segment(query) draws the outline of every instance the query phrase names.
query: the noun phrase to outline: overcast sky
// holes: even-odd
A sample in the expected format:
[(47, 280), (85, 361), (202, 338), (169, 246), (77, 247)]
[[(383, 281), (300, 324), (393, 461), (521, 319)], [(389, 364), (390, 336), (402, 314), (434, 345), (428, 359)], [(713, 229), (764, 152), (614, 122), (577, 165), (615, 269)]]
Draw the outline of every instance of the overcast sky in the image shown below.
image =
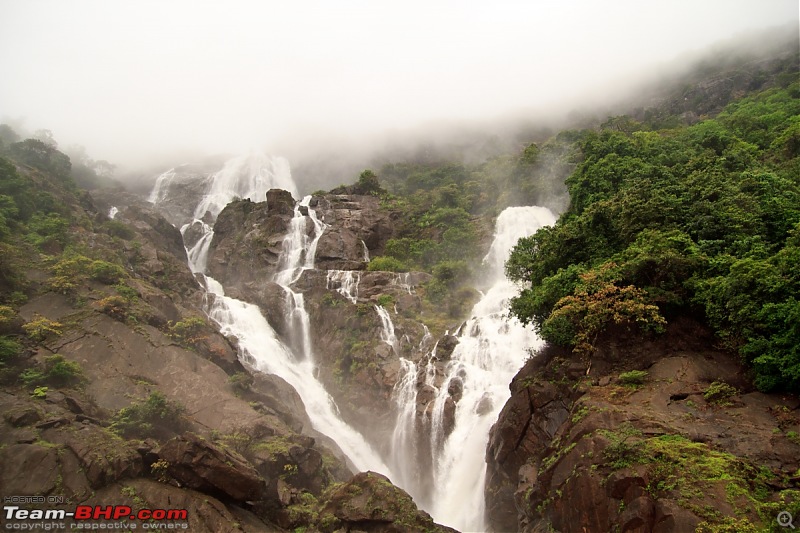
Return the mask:
[(798, 0), (641, 0), (415, 1), (328, 1), (30, 0), (0, 0), (0, 121), (23, 121), (27, 129), (49, 128), (62, 145), (84, 144), (92, 157), (130, 165), (171, 149), (198, 149), (210, 152), (237, 151), (250, 146), (276, 146), (285, 137), (356, 136), (384, 129), (403, 129), (434, 120), (489, 118), (525, 108), (559, 108), (611, 81), (629, 79), (655, 65), (749, 30), (798, 22)]

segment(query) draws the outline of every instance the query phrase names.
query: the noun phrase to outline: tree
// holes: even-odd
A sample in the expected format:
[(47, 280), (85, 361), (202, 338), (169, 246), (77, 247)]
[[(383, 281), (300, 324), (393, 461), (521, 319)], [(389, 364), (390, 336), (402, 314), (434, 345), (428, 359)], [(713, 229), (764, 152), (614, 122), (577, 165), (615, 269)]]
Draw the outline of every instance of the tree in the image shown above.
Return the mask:
[(357, 190), (360, 194), (373, 195), (383, 192), (378, 176), (371, 170), (368, 169), (363, 171), (360, 175), (356, 186)]

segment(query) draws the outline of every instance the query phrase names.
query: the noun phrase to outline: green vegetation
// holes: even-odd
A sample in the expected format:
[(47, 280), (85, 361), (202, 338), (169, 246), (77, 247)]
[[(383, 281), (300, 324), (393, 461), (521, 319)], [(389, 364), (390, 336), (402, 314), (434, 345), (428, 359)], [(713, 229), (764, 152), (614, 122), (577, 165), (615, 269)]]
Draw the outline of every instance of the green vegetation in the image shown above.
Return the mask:
[(110, 429), (119, 435), (128, 438), (145, 438), (149, 437), (164, 438), (184, 430), (188, 425), (184, 416), (185, 408), (176, 402), (169, 400), (161, 393), (156, 391), (151, 393), (147, 399), (135, 401), (130, 405), (119, 410), (112, 418)]
[(621, 384), (629, 386), (637, 386), (642, 385), (647, 377), (648, 373), (649, 372), (637, 370), (634, 370), (620, 374), (618, 379)]
[(169, 336), (181, 344), (187, 347), (194, 347), (207, 338), (207, 331), (209, 327), (205, 319), (197, 316), (193, 316), (169, 325)]
[[(511, 313), (526, 323), (534, 323), (546, 340), (586, 353), (609, 326), (626, 327), (637, 333), (662, 331), (671, 318), (684, 315), (703, 317), (729, 349), (736, 350), (753, 369), (756, 384), (762, 391), (800, 389), (800, 240), (800, 84), (767, 90), (732, 103), (717, 117), (686, 127), (652, 131), (655, 124), (639, 123), (627, 116), (607, 123), (598, 131), (586, 130), (570, 134), (575, 141), (577, 166), (567, 181), (572, 204), (555, 225), (519, 242), (506, 266), (508, 276), (527, 287), (511, 303)], [(625, 128), (615, 127), (624, 118)]]
[(738, 390), (734, 387), (724, 382), (715, 381), (708, 386), (703, 395), (705, 400), (710, 403), (715, 403), (721, 405), (730, 405), (730, 400), (734, 395), (738, 394)]
[(399, 260), (393, 257), (378, 256), (371, 259), (367, 269), (371, 271), (406, 272), (410, 269)]
[(639, 440), (642, 435), (641, 431), (635, 428), (629, 423), (624, 423), (615, 431), (605, 430), (601, 430), (601, 434), (609, 441), (603, 452), (605, 458), (609, 466), (614, 470), (627, 467), (639, 460), (641, 453), (641, 443)]
[(20, 378), (26, 386), (35, 385), (72, 386), (82, 383), (85, 379), (82, 369), (77, 362), (67, 360), (61, 355), (55, 354), (44, 358), (44, 365), (25, 369), (20, 375)]

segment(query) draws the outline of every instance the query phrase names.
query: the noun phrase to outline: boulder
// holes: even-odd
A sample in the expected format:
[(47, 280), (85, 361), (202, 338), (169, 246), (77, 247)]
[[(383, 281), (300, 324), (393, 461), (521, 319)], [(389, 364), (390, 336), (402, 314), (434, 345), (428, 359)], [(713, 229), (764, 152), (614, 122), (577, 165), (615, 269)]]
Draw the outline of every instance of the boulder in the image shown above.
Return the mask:
[(391, 484), (388, 478), (374, 472), (363, 472), (356, 475), (349, 481), (336, 488), (326, 499), (319, 514), (321, 521), (325, 522), (327, 517), (332, 517), (347, 531), (390, 531), (399, 533), (424, 531), (433, 532), (455, 532), (450, 528), (436, 524), (428, 514), (418, 509), (409, 495), (401, 489)]
[(195, 490), (210, 494), (221, 499), (242, 502), (262, 500), (266, 493), (266, 485), (264, 480), (252, 466), (240, 456), (207, 441), (191, 433), (185, 433), (166, 442), (158, 452), (159, 457), (169, 463), (168, 473), (183, 485)]
[(293, 216), (296, 202), (291, 193), (288, 191), (280, 189), (271, 189), (267, 191), (266, 196), (267, 209), (270, 215), (276, 215)]

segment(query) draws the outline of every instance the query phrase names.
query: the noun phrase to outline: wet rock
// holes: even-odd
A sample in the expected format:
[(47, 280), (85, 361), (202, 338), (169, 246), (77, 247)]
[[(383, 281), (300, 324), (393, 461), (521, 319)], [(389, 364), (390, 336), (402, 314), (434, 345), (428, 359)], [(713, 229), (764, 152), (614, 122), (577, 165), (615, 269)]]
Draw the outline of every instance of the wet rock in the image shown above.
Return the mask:
[(391, 483), (385, 476), (372, 472), (361, 472), (332, 492), (324, 503), (320, 512), (320, 518), (333, 517), (340, 527), (347, 531), (390, 531), (400, 533), (424, 531), (435, 532), (454, 532), (451, 528), (435, 524), (428, 514), (418, 509), (408, 494)]
[(644, 533), (651, 531), (653, 522), (655, 515), (655, 504), (650, 496), (641, 496), (626, 504), (624, 511), (619, 518), (620, 530), (623, 533), (631, 532)]
[(39, 422), (42, 418), (42, 414), (35, 408), (31, 406), (20, 406), (3, 414), (4, 419), (10, 424), (15, 427), (29, 426)]
[(295, 206), (296, 202), (289, 191), (278, 189), (269, 189), (266, 194), (267, 211), (272, 215), (278, 215), (293, 216)]
[(452, 355), (452, 353), (459, 342), (458, 338), (452, 335), (445, 335), (439, 339), (435, 355), (436, 359), (440, 361), (448, 361)]
[(54, 447), (47, 447), (36, 444), (14, 444), (0, 449), (0, 485), (5, 495), (21, 495), (50, 494), (55, 488), (59, 474), (58, 465), (58, 449)]
[(187, 433), (172, 439), (164, 444), (159, 451), (159, 457), (169, 463), (168, 474), (187, 487), (222, 498), (241, 502), (261, 500), (265, 495), (266, 487), (264, 480), (253, 467), (242, 458), (207, 441), (191, 433)]
[(142, 457), (138, 451), (126, 441), (121, 442), (113, 438), (102, 428), (92, 425), (84, 425), (77, 431), (65, 431), (46, 435), (50, 440), (63, 442), (74, 454), (79, 462), (89, 484), (94, 488), (101, 487), (120, 479), (138, 477), (143, 471), (143, 464)]

